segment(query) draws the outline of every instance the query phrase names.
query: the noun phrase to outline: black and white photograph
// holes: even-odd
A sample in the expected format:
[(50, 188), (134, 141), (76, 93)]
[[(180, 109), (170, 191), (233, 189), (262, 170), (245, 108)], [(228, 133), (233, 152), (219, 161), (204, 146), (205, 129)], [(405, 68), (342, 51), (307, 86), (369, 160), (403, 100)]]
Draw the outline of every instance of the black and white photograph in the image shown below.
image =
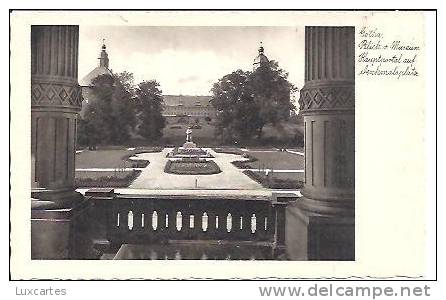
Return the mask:
[[(31, 271), (32, 277), (78, 279), (180, 278), (327, 278), (353, 276), (425, 276), (426, 256), (432, 257), (432, 224), (435, 200), (427, 197), (426, 160), (413, 158), (425, 156), (426, 103), (435, 99), (427, 99), (428, 57), (424, 28), (419, 21), (428, 19), (422, 12), (316, 11), (109, 11), (44, 12), (16, 11), (11, 16), (11, 134), (16, 136), (12, 143), (19, 148), (11, 157), (11, 213), (22, 215), (11, 219), (11, 260), (19, 275)], [(72, 265), (52, 273), (37, 266), (52, 266), (54, 262)], [(213, 274), (205, 277), (200, 268), (213, 265)], [(30, 84), (16, 86), (21, 77)], [(23, 258), (36, 268), (26, 269)], [(132, 272), (136, 260), (142, 269)], [(22, 182), (26, 188), (16, 189)]]

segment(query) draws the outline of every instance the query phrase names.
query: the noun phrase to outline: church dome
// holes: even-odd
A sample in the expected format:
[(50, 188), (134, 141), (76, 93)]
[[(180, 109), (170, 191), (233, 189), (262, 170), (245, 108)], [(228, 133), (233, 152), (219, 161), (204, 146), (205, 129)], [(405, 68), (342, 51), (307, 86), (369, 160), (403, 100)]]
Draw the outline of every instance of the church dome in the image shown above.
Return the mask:
[(101, 75), (106, 75), (113, 76), (112, 73), (109, 68), (109, 60), (108, 55), (106, 51), (106, 47), (105, 42), (103, 42), (99, 59), (99, 66), (94, 69), (79, 81), (79, 85), (83, 87), (87, 87), (91, 85), (92, 81), (97, 77)]
[(253, 65), (253, 69), (255, 70), (259, 67), (263, 65), (265, 65), (269, 63), (269, 61), (265, 54), (264, 53), (264, 49), (262, 45), (262, 43), (258, 51), (259, 52), (258, 56), (254, 59)]

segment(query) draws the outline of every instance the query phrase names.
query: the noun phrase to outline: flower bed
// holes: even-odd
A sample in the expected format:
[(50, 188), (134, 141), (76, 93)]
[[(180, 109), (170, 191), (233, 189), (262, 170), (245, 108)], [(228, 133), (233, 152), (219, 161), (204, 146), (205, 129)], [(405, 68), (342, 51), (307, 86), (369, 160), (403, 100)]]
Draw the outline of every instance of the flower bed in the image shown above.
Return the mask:
[(214, 158), (214, 156), (207, 151), (201, 148), (182, 148), (175, 147), (171, 152), (167, 153), (166, 157), (171, 158), (175, 157), (180, 158), (196, 157), (199, 158)]
[(186, 175), (204, 175), (217, 174), (221, 172), (220, 168), (218, 166), (213, 160), (208, 160), (210, 161), (193, 158), (188, 159), (184, 159), (172, 161), (173, 160), (168, 160), (163, 171), (167, 173)]
[(256, 162), (258, 159), (255, 157), (246, 153), (245, 152), (242, 156), (243, 158), (247, 158), (247, 160), (239, 161), (235, 161), (231, 162), (233, 165), (240, 169), (246, 169), (253, 168), (247, 164), (250, 164), (248, 163)]
[(266, 175), (262, 172), (256, 172), (249, 170), (244, 170), (243, 173), (266, 188), (277, 189), (299, 189), (303, 187), (303, 182), (298, 180), (287, 179), (283, 179), (275, 178), (273, 174)]
[(241, 155), (243, 154), (243, 151), (237, 148), (214, 148), (213, 150), (218, 153), (232, 154)]
[(75, 177), (75, 184), (76, 188), (93, 187), (100, 187), (98, 188), (107, 187), (128, 187), (139, 175), (142, 172), (138, 170), (134, 170), (129, 172), (122, 172), (120, 171), (114, 172), (114, 175), (103, 176), (94, 178), (92, 177)]

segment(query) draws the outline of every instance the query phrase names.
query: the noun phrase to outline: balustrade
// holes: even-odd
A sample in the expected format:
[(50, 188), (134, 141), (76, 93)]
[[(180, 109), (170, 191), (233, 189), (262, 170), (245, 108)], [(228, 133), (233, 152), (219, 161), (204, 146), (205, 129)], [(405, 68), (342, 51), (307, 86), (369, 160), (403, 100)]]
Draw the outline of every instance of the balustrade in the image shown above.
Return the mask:
[(278, 216), (283, 216), (284, 204), (279, 205), (270, 198), (252, 199), (240, 199), (236, 198), (226, 199), (222, 197), (182, 196), (147, 196), (113, 194), (103, 198), (92, 190), (86, 193), (96, 210), (93, 214), (93, 218), (102, 219), (99, 215), (105, 216), (106, 221), (105, 229), (106, 237), (113, 245), (126, 244), (137, 244), (160, 243), (175, 240), (215, 240), (276, 243), (283, 234), (280, 226), (281, 222), (277, 221)]

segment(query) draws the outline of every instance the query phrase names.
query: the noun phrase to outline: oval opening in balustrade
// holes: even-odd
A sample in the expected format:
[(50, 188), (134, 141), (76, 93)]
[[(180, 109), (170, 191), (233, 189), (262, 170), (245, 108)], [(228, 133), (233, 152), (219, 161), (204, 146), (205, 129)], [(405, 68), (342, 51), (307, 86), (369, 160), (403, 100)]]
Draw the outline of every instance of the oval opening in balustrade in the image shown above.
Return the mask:
[(166, 228), (170, 227), (168, 226), (169, 224), (168, 220), (169, 222), (169, 214), (166, 214), (165, 217), (165, 228)]
[(252, 214), (251, 219), (251, 233), (255, 233), (256, 231), (256, 215), (254, 214)]
[(244, 217), (240, 216), (240, 228), (238, 229), (242, 230), (243, 228), (243, 218)]
[(176, 227), (177, 231), (181, 231), (182, 227), (182, 216), (181, 212), (177, 212), (176, 217)]
[(130, 210), (128, 213), (128, 229), (131, 230), (133, 229), (133, 211)]
[(227, 218), (227, 224), (226, 228), (228, 233), (231, 232), (232, 228), (232, 217), (231, 213), (228, 213)]
[(219, 227), (219, 217), (217, 216), (215, 216), (215, 228), (218, 229)]
[(116, 226), (119, 227), (120, 225), (120, 214), (118, 211), (117, 216), (117, 222)]
[(204, 212), (202, 218), (202, 229), (205, 233), (207, 231), (208, 225), (208, 216), (206, 212)]
[(268, 223), (268, 219), (266, 216), (264, 219), (264, 230), (267, 231)]
[(189, 228), (194, 228), (194, 215), (190, 215), (189, 222)]
[(141, 215), (141, 227), (144, 228), (144, 218), (145, 216), (143, 212)]
[(152, 215), (152, 226), (153, 230), (155, 230), (156, 232), (158, 225), (158, 218), (157, 211), (154, 211)]

